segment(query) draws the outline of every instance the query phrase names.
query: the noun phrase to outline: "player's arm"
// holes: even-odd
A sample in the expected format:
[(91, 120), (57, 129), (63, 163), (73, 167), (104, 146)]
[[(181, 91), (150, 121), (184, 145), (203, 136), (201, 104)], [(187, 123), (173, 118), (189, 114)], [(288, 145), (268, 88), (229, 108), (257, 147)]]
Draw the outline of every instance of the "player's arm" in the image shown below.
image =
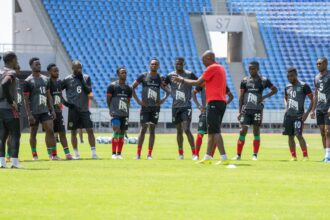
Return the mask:
[(202, 106), (199, 102), (197, 97), (197, 93), (201, 92), (200, 91), (199, 88), (201, 87), (197, 87), (193, 90), (192, 95), (192, 97), (194, 102), (196, 105), (199, 110), (200, 108), (201, 113), (203, 111), (203, 107)]
[(82, 87), (83, 92), (87, 95), (89, 95), (92, 91), (91, 80), (89, 76), (86, 80), (86, 82), (83, 77), (82, 77), (80, 81), (81, 81)]
[(242, 110), (244, 102), (244, 97), (246, 90), (246, 81), (242, 80), (240, 86), (239, 104), (239, 109), (238, 120), (240, 120)]
[(166, 92), (165, 93), (164, 97), (160, 100), (159, 105), (159, 106), (163, 104), (166, 100), (170, 94), (170, 90), (168, 86), (169, 85), (164, 85), (162, 82), (161, 87), (161, 89)]
[(3, 88), (4, 97), (5, 97), (9, 105), (11, 105), (13, 109), (15, 109), (17, 112), (18, 108), (17, 103), (13, 100), (11, 95), (10, 92), (10, 87), (13, 82), (14, 78), (13, 80), (12, 76), (7, 75), (9, 76), (5, 76), (2, 81), (1, 85)]
[(56, 115), (53, 104), (53, 99), (50, 91), (50, 87), (49, 82), (51, 81), (49, 81), (46, 87), (46, 92), (47, 102), (48, 108), (52, 115), (53, 119), (56, 119)]
[(138, 86), (142, 81), (143, 77), (143, 75), (141, 75), (133, 82), (132, 87), (132, 95), (136, 102), (141, 106), (146, 106), (146, 104), (141, 100), (140, 99), (137, 95), (136, 93), (136, 89)]
[(27, 117), (28, 115), (28, 120), (30, 124), (34, 124), (35, 123), (35, 119), (32, 114), (30, 106), (30, 100), (31, 88), (29, 84), (25, 80), (23, 87), (23, 92), (24, 104), (26, 111)]
[(177, 83), (187, 84), (193, 86), (199, 86), (203, 84), (204, 82), (204, 80), (202, 76), (200, 77), (196, 80), (191, 79), (187, 79), (180, 76), (174, 76), (176, 75), (172, 76), (172, 80)]
[(313, 104), (311, 112), (311, 118), (314, 119), (315, 119), (316, 116), (315, 111), (317, 103), (318, 97), (318, 89), (315, 82), (314, 83), (315, 89), (313, 99)]
[(276, 94), (278, 91), (277, 87), (276, 87), (271, 83), (269, 79), (267, 79), (266, 86), (267, 87), (271, 90), (269, 93), (262, 97), (262, 98), (261, 102), (270, 97)]
[(112, 97), (113, 91), (113, 87), (114, 86), (110, 85), (109, 86), (107, 89), (107, 94), (106, 95), (107, 99), (106, 100), (108, 108), (110, 109), (110, 105)]
[(288, 95), (285, 87), (284, 92), (284, 102), (285, 112), (287, 109), (287, 105)]
[(226, 85), (226, 95), (228, 96), (228, 100), (227, 98), (226, 103), (227, 105), (231, 103), (234, 97), (232, 93), (228, 87)]

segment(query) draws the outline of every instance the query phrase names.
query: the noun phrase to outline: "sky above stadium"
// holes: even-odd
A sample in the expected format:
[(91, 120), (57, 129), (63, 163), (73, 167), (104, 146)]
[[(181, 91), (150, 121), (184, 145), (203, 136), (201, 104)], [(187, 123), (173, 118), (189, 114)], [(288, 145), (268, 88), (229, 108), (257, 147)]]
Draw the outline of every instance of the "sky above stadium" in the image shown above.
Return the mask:
[[(0, 44), (12, 44), (13, 42), (13, 0), (0, 0), (0, 31), (1, 29), (0, 38)], [(0, 48), (1, 52), (2, 50), (2, 45)]]

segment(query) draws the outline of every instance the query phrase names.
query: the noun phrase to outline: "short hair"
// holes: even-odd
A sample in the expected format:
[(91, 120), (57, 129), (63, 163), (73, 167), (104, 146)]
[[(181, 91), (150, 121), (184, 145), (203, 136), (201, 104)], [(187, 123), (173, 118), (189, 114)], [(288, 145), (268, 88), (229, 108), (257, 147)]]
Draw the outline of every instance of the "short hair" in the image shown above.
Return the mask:
[(297, 74), (297, 69), (294, 67), (290, 67), (287, 69), (287, 73), (291, 73), (291, 72), (295, 73), (296, 76)]
[(14, 59), (17, 58), (16, 54), (14, 52), (10, 51), (6, 52), (5, 52), (3, 56), (3, 60), (5, 64), (6, 64), (10, 62)]
[(34, 62), (40, 60), (38, 57), (34, 57), (30, 59), (29, 62), (30, 67), (33, 63)]
[(258, 67), (256, 68), (259, 68), (259, 62), (255, 61), (253, 61), (248, 64), (251, 65)]
[(127, 69), (123, 66), (119, 66), (121, 67), (118, 67), (116, 71), (117, 75), (118, 75), (121, 69), (125, 69), (125, 70)]
[(321, 60), (325, 62), (327, 65), (328, 63), (328, 59), (327, 58), (323, 56), (324, 57), (320, 57), (319, 60)]
[(183, 61), (181, 62), (185, 63), (185, 58), (183, 57), (176, 57), (175, 61)]
[(154, 60), (158, 62), (156, 63), (160, 63), (158, 59), (159, 58), (153, 57), (151, 58), (149, 63), (150, 63)]
[(50, 63), (47, 67), (47, 71), (49, 71), (54, 67), (56, 67), (56, 64), (52, 63)]

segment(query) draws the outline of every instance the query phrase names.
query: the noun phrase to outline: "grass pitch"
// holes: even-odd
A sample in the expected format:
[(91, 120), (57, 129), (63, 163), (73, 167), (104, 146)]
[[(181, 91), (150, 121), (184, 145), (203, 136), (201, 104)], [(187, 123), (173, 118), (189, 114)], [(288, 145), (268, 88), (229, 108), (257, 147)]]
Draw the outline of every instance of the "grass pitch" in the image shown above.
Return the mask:
[[(42, 133), (38, 138), (38, 151), (41, 161), (31, 161), (31, 156), (28, 140), (28, 134), (23, 134), (22, 139), (20, 158), (25, 169), (21, 170), (4, 169), (0, 171), (1, 200), (0, 211), (0, 219), (164, 219), (329, 219), (330, 199), (330, 165), (319, 162), (323, 156), (323, 152), (319, 135), (305, 135), (309, 146), (310, 161), (303, 163), (300, 149), (296, 150), (300, 161), (291, 162), (286, 137), (281, 135), (265, 134), (261, 135), (261, 150), (259, 156), (259, 161), (251, 161), (252, 141), (252, 136), (247, 136), (246, 143), (243, 153), (242, 161), (232, 163), (238, 166), (234, 169), (229, 169), (224, 166), (206, 165), (198, 165), (191, 161), (191, 153), (185, 140), (185, 160), (181, 161), (176, 160), (177, 154), (177, 148), (175, 135), (157, 135), (152, 161), (146, 161), (147, 143), (143, 147), (143, 159), (139, 161), (133, 160), (136, 150), (136, 145), (125, 145), (123, 152), (124, 160), (111, 160), (111, 145), (97, 145), (97, 151), (102, 160), (90, 160), (90, 151), (87, 143), (80, 145), (80, 154), (84, 160), (76, 161), (48, 161)], [(224, 139), (229, 158), (235, 156), (237, 134), (225, 134)], [(205, 136), (201, 153), (205, 152), (206, 137)], [(58, 149), (63, 158), (63, 151), (59, 144)], [(104, 133), (96, 136), (105, 136)], [(215, 158), (220, 158), (218, 153)]]

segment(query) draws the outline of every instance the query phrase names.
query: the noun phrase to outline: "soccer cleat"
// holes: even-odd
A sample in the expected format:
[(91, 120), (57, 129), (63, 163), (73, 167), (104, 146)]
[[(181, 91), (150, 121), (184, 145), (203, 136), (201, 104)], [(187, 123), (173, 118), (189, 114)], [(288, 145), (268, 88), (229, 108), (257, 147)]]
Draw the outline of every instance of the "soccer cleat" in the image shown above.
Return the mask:
[(98, 160), (99, 159), (100, 159), (96, 153), (92, 153), (92, 159)]
[(297, 161), (297, 157), (293, 157), (292, 156), (291, 161)]
[(140, 160), (141, 158), (141, 156), (140, 155), (136, 155), (134, 159), (136, 160)]
[(303, 157), (303, 161), (309, 161), (309, 158), (307, 157)]
[(330, 163), (330, 158), (328, 157), (324, 159), (325, 164), (326, 163)]
[(11, 158), (10, 157), (6, 157), (6, 161), (8, 164), (11, 160)]
[(33, 156), (32, 160), (33, 159), (35, 161), (39, 160), (38, 159), (38, 156)]
[(236, 156), (231, 159), (233, 160), (241, 160), (241, 156), (237, 155)]
[(12, 158), (11, 168), (14, 169), (23, 169), (22, 165), (21, 167), (18, 159), (19, 158)]
[(226, 160), (222, 160), (218, 161), (215, 165), (229, 165), (230, 162), (227, 158)]
[(54, 161), (58, 161), (62, 159), (60, 157), (56, 155), (52, 155), (51, 157), (50, 155), (50, 160)]
[(152, 160), (153, 159), (151, 155), (148, 155), (147, 158), (147, 160)]
[(117, 155), (117, 159), (122, 160), (123, 160), (123, 159), (122, 155)]
[(79, 154), (75, 154), (73, 158), (73, 160), (80, 160), (80, 155)]
[(178, 160), (184, 160), (184, 156), (183, 155), (179, 155), (178, 158)]
[(197, 161), (198, 160), (198, 156), (197, 155), (193, 155), (192, 158), (193, 161)]
[(69, 153), (65, 155), (67, 161), (68, 160), (72, 160), (73, 158), (71, 154)]
[(116, 154), (112, 154), (111, 159), (117, 159), (117, 155)]
[(252, 157), (253, 162), (254, 161), (257, 161), (258, 159), (256, 154), (255, 153)]

